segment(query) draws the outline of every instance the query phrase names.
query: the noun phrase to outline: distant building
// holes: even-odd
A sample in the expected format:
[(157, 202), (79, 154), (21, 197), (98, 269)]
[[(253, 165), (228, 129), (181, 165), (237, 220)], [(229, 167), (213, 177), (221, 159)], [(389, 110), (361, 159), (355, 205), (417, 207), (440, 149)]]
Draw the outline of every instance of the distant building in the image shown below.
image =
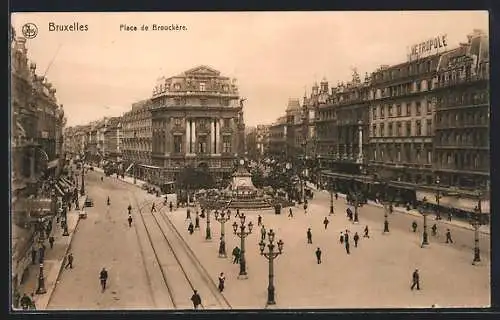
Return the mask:
[(176, 179), (180, 171), (187, 166), (204, 167), (218, 179), (229, 179), (233, 171), (235, 160), (239, 157), (243, 157), (245, 152), (244, 137), (243, 103), (239, 95), (236, 80), (222, 75), (218, 71), (206, 66), (198, 66), (179, 75), (167, 78), (162, 78), (154, 89), (152, 99), (153, 106), (152, 112), (152, 165), (149, 180), (159, 183)]
[(121, 117), (112, 117), (106, 120), (106, 129), (104, 133), (104, 156), (108, 161), (117, 162), (122, 162), (122, 135), (123, 137), (122, 130)]
[(260, 157), (267, 155), (269, 147), (269, 130), (270, 126), (268, 125), (257, 125), (256, 130), (256, 146), (258, 153)]
[(269, 126), (269, 156), (277, 159), (286, 160), (287, 131), (286, 116), (282, 116), (277, 119), (274, 123)]
[(152, 118), (151, 114), (152, 104), (150, 99), (146, 99), (132, 104), (132, 109), (124, 114), (122, 117), (123, 145), (122, 149), (123, 159), (125, 162), (125, 169), (134, 170), (136, 177), (143, 179), (145, 176), (145, 170), (144, 168), (151, 165), (152, 141)]

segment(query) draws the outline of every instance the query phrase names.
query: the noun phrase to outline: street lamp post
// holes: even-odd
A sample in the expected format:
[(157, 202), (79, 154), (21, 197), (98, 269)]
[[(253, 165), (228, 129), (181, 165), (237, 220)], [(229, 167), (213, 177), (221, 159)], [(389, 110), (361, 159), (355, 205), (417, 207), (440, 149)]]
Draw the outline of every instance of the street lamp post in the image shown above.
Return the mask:
[(85, 166), (83, 162), (82, 166), (81, 179), (82, 179), (80, 193), (83, 196), (85, 193), (85, 185), (84, 174), (84, 170)]
[(132, 164), (134, 165), (134, 169), (133, 173), (134, 175), (133, 179), (133, 183), (136, 184), (137, 176), (137, 166), (135, 162)]
[(354, 216), (353, 223), (359, 223), (359, 218), (358, 213), (359, 215), (359, 209), (362, 205), (360, 201), (361, 199), (361, 194), (357, 191), (356, 190), (353, 194), (354, 206)]
[(210, 209), (207, 208), (206, 211), (206, 235), (205, 240), (210, 240), (212, 239), (211, 236), (210, 217)]
[(384, 228), (383, 233), (389, 233), (389, 229), (388, 214), (389, 211), (391, 206), (391, 202), (389, 199), (387, 189), (388, 191), (388, 187), (387, 183), (384, 187), (383, 205), (384, 207)]
[(64, 206), (63, 209), (63, 217), (64, 221), (63, 228), (63, 236), (69, 236), (68, 226), (67, 215), (67, 206)]
[(424, 205), (421, 205), (418, 210), (421, 215), (422, 213), (424, 220), (423, 231), (423, 235), (421, 247), (423, 247), (427, 245), (429, 245), (428, 239), (427, 226), (427, 217), (428, 213), (424, 207)]
[(218, 211), (215, 211), (215, 219), (220, 223), (221, 227), (221, 233), (219, 249), (219, 257), (222, 258), (226, 258), (227, 256), (226, 252), (225, 239), (225, 223), (229, 221), (230, 219), (230, 214), (226, 214), (224, 210), (222, 210), (222, 211), (219, 215)]
[[(38, 282), (38, 286), (36, 292), (36, 294), (44, 294), (47, 292), (45, 287), (44, 274), (44, 268), (43, 261), (44, 260), (40, 259), (39, 270)], [(39, 235), (39, 242), (41, 248), (45, 239), (44, 233), (45, 229), (43, 223), (43, 219), (40, 217), (37, 222), (37, 227)]]
[(268, 252), (264, 252), (266, 244), (263, 240), (259, 243), (261, 255), (268, 259), (269, 263), (269, 275), (268, 290), (267, 305), (272, 305), (276, 304), (275, 299), (274, 274), (274, 259), (283, 253), (282, 250), (283, 250), (284, 242), (280, 239), (277, 243), (277, 247), (278, 251), (274, 251), (276, 246), (274, 243), (275, 234), (272, 228), (268, 233), (268, 237), (269, 243), (267, 244)]
[[(239, 237), (241, 241), (240, 246), (241, 247), (240, 254), (240, 267), (239, 278), (247, 278), (246, 266), (245, 251), (245, 238), (252, 233), (253, 223), (250, 221), (246, 227), (245, 223), (246, 217), (243, 213), (238, 216), (240, 219), (240, 225), (238, 226), (237, 222), (233, 222), (233, 230), (235, 235)], [(248, 231), (245, 231), (247, 227), (248, 225)], [(240, 231), (237, 231), (239, 227)]]
[(440, 197), (441, 199), (440, 190), (440, 179), (438, 175), (436, 178), (436, 184), (437, 188), (436, 195), (436, 201), (437, 207), (436, 216), (436, 220), (441, 220), (440, 203)]
[(330, 214), (334, 214), (334, 206), (333, 202), (334, 196), (334, 186), (333, 181), (330, 186)]
[(474, 216), (471, 221), (471, 225), (473, 226), (474, 230), (474, 256), (472, 264), (475, 265), (475, 264), (480, 262), (481, 261), (480, 257), (479, 238), (479, 229), (481, 225), (481, 223), (480, 219), (482, 214), (481, 201), (481, 194), (479, 194), (478, 197), (478, 204), (476, 209), (474, 210), (475, 212)]

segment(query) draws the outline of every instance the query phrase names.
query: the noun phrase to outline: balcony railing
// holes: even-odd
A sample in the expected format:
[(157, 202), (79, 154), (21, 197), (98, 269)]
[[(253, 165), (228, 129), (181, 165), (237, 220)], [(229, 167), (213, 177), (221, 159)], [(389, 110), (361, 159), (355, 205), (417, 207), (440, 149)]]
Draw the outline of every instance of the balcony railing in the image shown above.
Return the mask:
[(475, 75), (461, 78), (451, 79), (450, 79), (446, 81), (441, 81), (436, 84), (435, 89), (440, 88), (444, 88), (468, 83), (477, 82), (475, 81), (489, 80), (489, 75), (487, 74), (478, 74), (480, 75)]

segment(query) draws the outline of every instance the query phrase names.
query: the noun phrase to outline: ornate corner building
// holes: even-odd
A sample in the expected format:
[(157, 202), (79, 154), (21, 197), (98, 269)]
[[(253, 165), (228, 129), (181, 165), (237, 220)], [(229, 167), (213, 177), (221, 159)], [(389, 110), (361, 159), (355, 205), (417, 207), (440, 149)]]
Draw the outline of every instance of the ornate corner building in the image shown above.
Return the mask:
[(235, 79), (223, 76), (218, 71), (206, 66), (198, 66), (179, 75), (160, 79), (153, 91), (151, 102), (153, 106), (151, 110), (152, 144), (151, 162), (152, 166), (153, 181), (157, 183), (163, 181), (174, 181), (181, 170), (187, 166), (204, 167), (218, 179), (229, 178), (234, 166), (234, 162), (238, 156), (243, 156), (245, 151), (245, 128), (243, 118), (243, 99), (240, 99)]

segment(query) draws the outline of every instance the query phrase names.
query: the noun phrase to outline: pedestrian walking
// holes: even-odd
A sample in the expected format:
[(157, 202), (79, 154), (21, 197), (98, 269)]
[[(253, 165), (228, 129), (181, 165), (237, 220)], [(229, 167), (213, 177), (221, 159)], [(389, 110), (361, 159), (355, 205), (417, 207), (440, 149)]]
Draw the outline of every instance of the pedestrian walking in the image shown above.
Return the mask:
[(335, 193), (335, 200), (338, 200), (338, 193)]
[(357, 248), (358, 246), (359, 236), (357, 232), (356, 231), (353, 237), (354, 242), (354, 246)]
[(234, 264), (235, 264), (239, 263), (240, 257), (240, 251), (239, 247), (236, 246), (233, 250), (232, 253), (233, 258), (234, 256), (233, 263)]
[(74, 258), (72, 253), (69, 253), (67, 257), (67, 262), (65, 266), (65, 270), (66, 269), (69, 267), (71, 269), (73, 268), (73, 264)]
[(452, 220), (452, 214), (453, 213), (449, 212), (447, 218), (447, 220), (451, 222)]
[(51, 249), (53, 248), (54, 242), (55, 240), (53, 236), (50, 236), (49, 239), (49, 244)]
[(349, 242), (349, 230), (346, 229), (344, 235), (344, 241), (345, 243)]
[(191, 235), (193, 234), (194, 230), (194, 226), (192, 222), (190, 222), (188, 227), (188, 231), (190, 234)]
[(262, 216), (260, 215), (258, 215), (258, 226), (261, 226), (262, 224)]
[(437, 225), (435, 224), (434, 223), (431, 229), (432, 231), (432, 235), (435, 236), (437, 235)]
[(110, 198), (108, 195), (107, 200), (107, 204), (109, 207), (110, 203)]
[(327, 217), (326, 216), (323, 222), (325, 229), (326, 230), (329, 223), (329, 221)]
[(365, 226), (364, 230), (364, 234), (363, 237), (366, 238), (370, 238), (369, 234), (369, 230), (368, 226)]
[(264, 225), (262, 225), (261, 230), (261, 239), (262, 241), (265, 240), (266, 233), (266, 229), (265, 229)]
[(171, 213), (173, 210), (173, 204), (170, 200), (169, 207)]
[(131, 213), (132, 207), (129, 203), (128, 209), (127, 207), (128, 211), (129, 216)]
[(32, 264), (34, 265), (36, 264), (36, 260), (37, 252), (35, 248), (32, 248), (31, 255), (32, 260)]
[(34, 293), (32, 292), (30, 296), (30, 302), (29, 309), (32, 310), (36, 310), (36, 306), (35, 302)]
[(350, 245), (348, 241), (345, 241), (345, 245), (346, 253), (349, 254), (350, 254)]
[(414, 233), (418, 230), (417, 229), (418, 226), (416, 221), (413, 221), (412, 225), (412, 229)]
[(306, 201), (303, 206), (304, 210), (304, 214), (307, 214), (307, 210), (308, 206)]
[(450, 243), (453, 244), (453, 239), (452, 241), (451, 233), (450, 229), (447, 229), (446, 236), (446, 243)]
[(317, 260), (317, 264), (321, 264), (321, 256), (322, 252), (320, 248), (318, 247), (315, 253), (316, 255)]
[(194, 292), (191, 298), (192, 304), (193, 302), (194, 309), (198, 309), (198, 308), (202, 303), (201, 298), (197, 291), (198, 290), (194, 290)]
[(218, 288), (220, 292), (223, 292), (224, 288), (225, 280), (225, 276), (223, 272), (221, 272), (218, 278), (219, 284), (218, 283)]
[(344, 235), (342, 231), (340, 234), (340, 242), (343, 246), (344, 240)]
[(156, 209), (155, 204), (153, 201), (151, 209), (151, 213), (156, 212)]
[(308, 244), (312, 244), (312, 235), (311, 228), (308, 228), (307, 233), (307, 242)]
[(200, 224), (200, 220), (199, 215), (197, 210), (195, 220), (195, 227), (193, 228), (198, 229), (200, 228), (199, 222)]
[(290, 206), (289, 211), (288, 217), (292, 217), (293, 219), (293, 214), (292, 209)]
[(186, 220), (191, 220), (191, 212), (189, 208), (188, 208), (186, 212)]
[(416, 268), (412, 275), (412, 284), (410, 289), (412, 290), (416, 287), (417, 290), (420, 290), (420, 280), (418, 268), (417, 270)]
[(131, 215), (129, 213), (128, 220), (127, 218), (128, 222), (129, 228), (131, 227), (133, 219)]
[(25, 293), (23, 293), (23, 295), (20, 300), (20, 303), (23, 310), (28, 310), (32, 303), (32, 302), (29, 296)]
[(107, 278), (108, 280), (108, 274), (107, 270), (103, 267), (100, 273), (100, 276), (99, 276), (102, 292), (104, 292), (106, 288)]

